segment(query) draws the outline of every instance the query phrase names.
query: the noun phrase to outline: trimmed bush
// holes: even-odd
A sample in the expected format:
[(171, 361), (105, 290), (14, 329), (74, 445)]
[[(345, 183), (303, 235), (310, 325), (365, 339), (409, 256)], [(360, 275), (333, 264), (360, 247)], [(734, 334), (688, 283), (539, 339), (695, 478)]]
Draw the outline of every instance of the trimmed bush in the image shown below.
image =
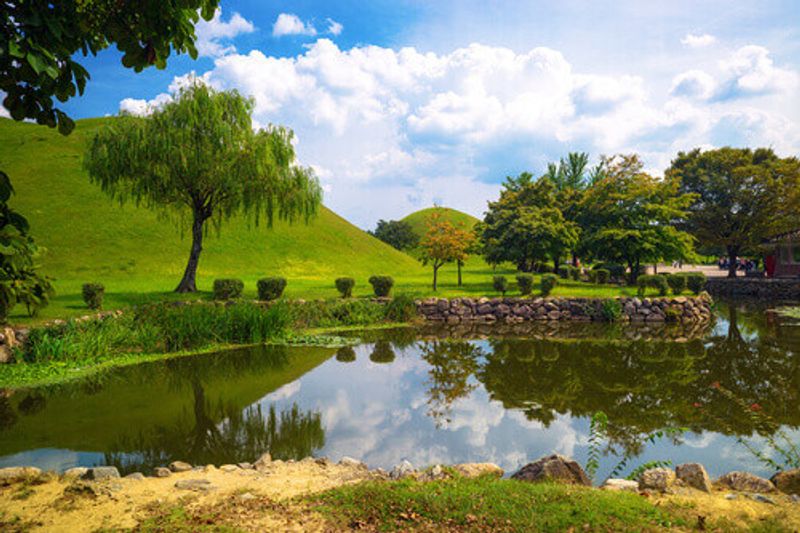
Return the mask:
[(611, 322), (616, 322), (622, 317), (622, 307), (619, 301), (615, 299), (604, 299), (601, 305), (600, 312), (600, 316), (604, 321)]
[(394, 284), (393, 278), (389, 276), (373, 276), (369, 278), (369, 283), (372, 285), (375, 296), (380, 297), (386, 297), (389, 295)]
[(244, 288), (244, 283), (238, 279), (215, 279), (213, 285), (213, 298), (216, 300), (228, 300), (240, 297)]
[(546, 263), (540, 263), (536, 265), (535, 270), (538, 273), (553, 273), (554, 270), (552, 266)]
[(691, 272), (684, 275), (686, 279), (688, 289), (696, 296), (700, 294), (705, 288), (706, 284), (706, 277), (704, 273), (700, 272)]
[(348, 298), (352, 296), (352, 291), (356, 281), (352, 278), (346, 277), (342, 277), (335, 280), (335, 285), (337, 289), (343, 298)]
[(687, 281), (686, 276), (678, 274), (671, 274), (667, 276), (667, 282), (674, 295), (679, 295), (686, 289), (687, 285)]
[(569, 265), (561, 265), (558, 269), (558, 274), (561, 279), (569, 279), (572, 275), (572, 273), (573, 267)]
[(517, 283), (521, 294), (524, 295), (528, 295), (532, 292), (533, 284), (533, 276), (530, 274), (520, 274), (516, 276)]
[(411, 296), (404, 294), (398, 294), (385, 306), (385, 318), (392, 322), (407, 322), (413, 319), (417, 314), (416, 304), (414, 300)]
[(275, 300), (281, 297), (287, 284), (286, 279), (281, 277), (271, 277), (269, 278), (264, 278), (257, 281), (258, 300), (269, 301)]
[(637, 279), (638, 293), (639, 297), (644, 297), (647, 288), (653, 288), (657, 289), (660, 296), (666, 296), (669, 289), (669, 285), (666, 276), (662, 275), (640, 275)]
[(104, 297), (104, 293), (105, 289), (103, 285), (98, 283), (87, 283), (82, 286), (82, 296), (84, 301), (89, 309), (96, 310), (101, 310)]
[(340, 362), (352, 362), (356, 360), (356, 354), (354, 348), (350, 346), (343, 346), (337, 350), (336, 355), (336, 360)]
[(500, 292), (505, 295), (508, 289), (508, 282), (505, 276), (493, 276), (493, 287), (495, 291)]
[(587, 281), (590, 283), (597, 283), (597, 271), (591, 269), (586, 271)]
[(541, 295), (545, 297), (549, 295), (558, 283), (558, 277), (553, 274), (544, 274), (541, 279), (540, 285)]
[(571, 267), (570, 274), (570, 278), (575, 281), (580, 281), (581, 277), (581, 269), (576, 267)]
[(605, 284), (609, 282), (611, 274), (611, 272), (607, 269), (602, 268), (598, 268), (591, 271), (596, 273), (596, 279), (597, 283), (601, 284)]
[(593, 270), (605, 270), (609, 271), (610, 279), (617, 280), (624, 279), (626, 274), (626, 267), (623, 265), (611, 263), (598, 263), (593, 266)]

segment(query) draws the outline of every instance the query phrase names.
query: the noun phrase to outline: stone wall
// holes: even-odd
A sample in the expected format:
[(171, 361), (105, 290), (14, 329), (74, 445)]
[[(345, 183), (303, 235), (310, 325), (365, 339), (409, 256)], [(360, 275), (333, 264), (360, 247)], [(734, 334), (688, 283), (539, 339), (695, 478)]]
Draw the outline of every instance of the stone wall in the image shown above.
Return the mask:
[(800, 278), (779, 278), (775, 279), (761, 278), (709, 278), (705, 289), (714, 296), (737, 297), (746, 297), (762, 299), (772, 301), (800, 301)]
[[(430, 298), (416, 301), (418, 312), (424, 319), (452, 324), (475, 322), (484, 323), (518, 323), (528, 321), (564, 321), (587, 322), (608, 320), (603, 310), (608, 300), (595, 298), (510, 298), (459, 298), (447, 299)], [(667, 298), (617, 298), (621, 312), (619, 320), (642, 323), (680, 322), (686, 323), (711, 321), (711, 299), (705, 296), (696, 298), (679, 297)]]

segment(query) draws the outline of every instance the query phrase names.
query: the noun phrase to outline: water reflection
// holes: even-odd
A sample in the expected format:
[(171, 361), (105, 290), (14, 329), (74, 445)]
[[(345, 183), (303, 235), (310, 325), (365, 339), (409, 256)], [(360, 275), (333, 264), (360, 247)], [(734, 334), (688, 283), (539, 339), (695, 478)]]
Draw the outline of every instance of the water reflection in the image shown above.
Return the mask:
[[(608, 414), (611, 445), (647, 459), (700, 460), (714, 473), (740, 468), (766, 473), (733, 438), (776, 428), (758, 424), (741, 409), (754, 404), (791, 433), (800, 425), (800, 364), (797, 357), (800, 329), (761, 310), (720, 306), (716, 323), (706, 328), (684, 328), (674, 325), (633, 327), (590, 324), (530, 324), (498, 327), (401, 329), (363, 333), (361, 344), (339, 348), (263, 348), (173, 360), (127, 368), (75, 384), (0, 394), (0, 466), (24, 463), (63, 468), (77, 464), (112, 463), (129, 472), (181, 459), (197, 464), (251, 461), (265, 450), (284, 460), (319, 453), (334, 458), (349, 455), (386, 468), (404, 458), (421, 465), (436, 462), (493, 461), (510, 470), (527, 460), (554, 451), (585, 458), (589, 416), (600, 410)], [(689, 428), (684, 445), (668, 441), (644, 448), (642, 437), (664, 427)]]

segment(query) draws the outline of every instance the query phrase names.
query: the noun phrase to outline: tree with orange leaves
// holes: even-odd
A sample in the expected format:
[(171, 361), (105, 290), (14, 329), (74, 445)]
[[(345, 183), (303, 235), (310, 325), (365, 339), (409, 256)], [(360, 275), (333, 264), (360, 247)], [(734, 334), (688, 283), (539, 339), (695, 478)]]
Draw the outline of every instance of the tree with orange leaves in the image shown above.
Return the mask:
[(437, 291), (438, 270), (447, 263), (455, 261), (461, 264), (467, 259), (469, 251), (474, 244), (475, 237), (473, 233), (455, 225), (448, 220), (440, 212), (435, 212), (427, 219), (427, 230), (421, 242), (421, 255), (420, 259), (424, 265), (430, 264), (433, 269), (433, 290)]

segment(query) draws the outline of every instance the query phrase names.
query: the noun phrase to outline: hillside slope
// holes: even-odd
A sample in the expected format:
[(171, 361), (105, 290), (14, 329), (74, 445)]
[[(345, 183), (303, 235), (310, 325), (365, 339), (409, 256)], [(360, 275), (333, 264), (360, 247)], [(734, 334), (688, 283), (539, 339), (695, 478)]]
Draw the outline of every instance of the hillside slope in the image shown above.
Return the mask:
[(428, 218), (435, 212), (443, 213), (444, 217), (456, 226), (461, 226), (466, 229), (471, 229), (479, 220), (471, 215), (451, 208), (441, 207), (432, 207), (417, 211), (406, 216), (402, 220), (409, 223), (412, 227), (415, 233), (420, 236), (424, 235)]
[[(36, 242), (47, 249), (41, 260), (44, 271), (57, 279), (56, 287), (60, 294), (75, 292), (84, 281), (105, 282), (108, 291), (169, 291), (177, 284), (185, 266), (189, 251), (188, 220), (181, 221), (146, 209), (119, 205), (111, 200), (96, 186), (91, 184), (81, 166), (85, 145), (96, 130), (112, 119), (81, 119), (72, 135), (65, 137), (46, 127), (0, 119), (0, 167), (8, 173), (16, 190), (12, 205), (29, 219)], [(215, 277), (240, 277), (251, 285), (260, 277), (279, 274), (294, 280), (320, 280), (317, 284), (332, 285), (335, 277), (342, 275), (363, 277), (378, 273), (394, 274), (421, 269), (417, 262), (369, 235), (326, 208), (322, 208), (317, 218), (308, 225), (276, 222), (274, 228), (254, 227), (241, 217), (224, 224), (219, 234), (211, 229), (205, 241), (198, 274), (199, 287), (208, 291)]]

